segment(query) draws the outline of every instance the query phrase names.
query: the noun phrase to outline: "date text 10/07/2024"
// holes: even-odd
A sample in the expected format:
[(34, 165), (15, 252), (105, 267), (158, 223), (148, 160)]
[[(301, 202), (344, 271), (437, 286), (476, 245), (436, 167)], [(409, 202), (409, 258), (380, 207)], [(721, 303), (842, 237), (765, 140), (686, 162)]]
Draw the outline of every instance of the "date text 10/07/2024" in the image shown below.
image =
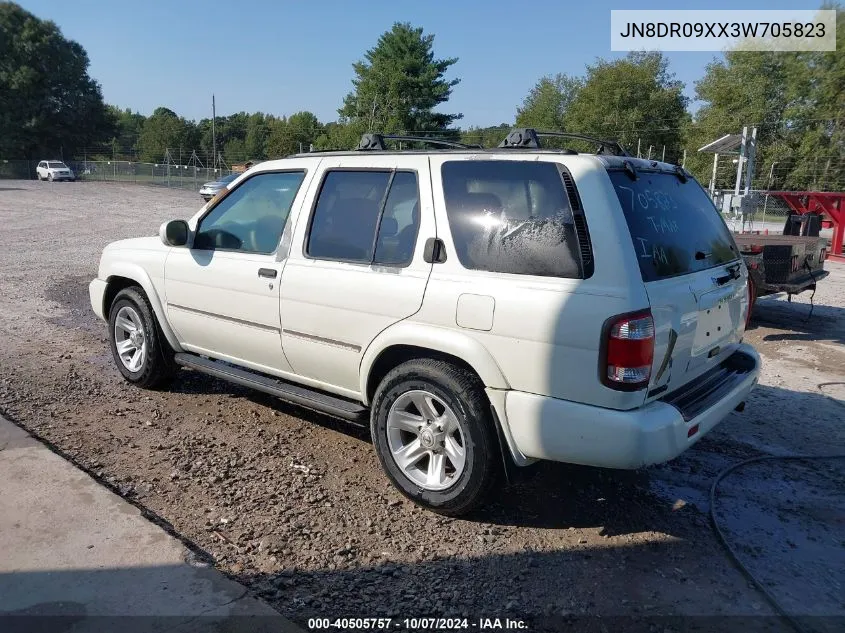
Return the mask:
[(464, 630), (528, 630), (528, 624), (522, 620), (510, 618), (487, 618), (483, 617), (475, 619), (463, 618), (446, 618), (421, 617), (417, 618), (309, 618), (308, 623), (308, 630), (389, 630), (393, 629), (437, 631)]

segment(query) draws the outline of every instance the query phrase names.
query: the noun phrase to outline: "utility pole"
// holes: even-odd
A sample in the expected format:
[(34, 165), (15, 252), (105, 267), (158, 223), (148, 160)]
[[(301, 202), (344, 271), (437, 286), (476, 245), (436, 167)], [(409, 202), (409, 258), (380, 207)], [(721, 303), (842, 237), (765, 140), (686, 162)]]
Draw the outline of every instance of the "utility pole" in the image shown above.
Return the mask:
[(216, 128), (215, 130), (216, 111), (215, 96), (213, 93), (212, 98), (212, 109), (213, 113), (212, 120), (212, 143), (213, 165), (216, 173), (217, 162), (216, 159)]

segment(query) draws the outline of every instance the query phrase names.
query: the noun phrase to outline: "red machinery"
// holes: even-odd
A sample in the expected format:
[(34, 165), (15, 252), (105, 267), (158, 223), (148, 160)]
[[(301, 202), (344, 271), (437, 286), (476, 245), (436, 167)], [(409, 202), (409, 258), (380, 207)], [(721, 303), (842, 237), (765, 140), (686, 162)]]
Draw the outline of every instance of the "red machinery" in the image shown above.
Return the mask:
[(782, 199), (794, 213), (799, 214), (815, 213), (823, 216), (821, 225), (825, 228), (833, 228), (833, 237), (829, 257), (845, 262), (845, 254), (843, 254), (843, 241), (845, 241), (845, 193), (820, 192), (769, 191), (764, 193)]

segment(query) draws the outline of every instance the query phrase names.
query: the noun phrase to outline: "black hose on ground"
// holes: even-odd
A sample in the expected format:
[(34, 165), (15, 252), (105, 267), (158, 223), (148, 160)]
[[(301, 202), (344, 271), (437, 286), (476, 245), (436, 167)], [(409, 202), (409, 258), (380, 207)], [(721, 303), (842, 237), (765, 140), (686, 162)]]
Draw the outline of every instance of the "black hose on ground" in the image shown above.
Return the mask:
[[(807, 633), (807, 629), (793, 616), (789, 614), (775, 597), (763, 583), (755, 577), (748, 567), (744, 564), (720, 527), (716, 518), (715, 504), (718, 484), (732, 472), (752, 463), (775, 460), (796, 461), (828, 460), (845, 459), (845, 454), (834, 454), (832, 455), (799, 455), (777, 456), (764, 456), (748, 459), (730, 466), (719, 473), (711, 486), (709, 500), (709, 515), (712, 527), (721, 543), (737, 567), (761, 592), (774, 609), (779, 614), (799, 633)], [(839, 406), (845, 407), (845, 403), (823, 393), (822, 388), (827, 386), (840, 385), (845, 385), (845, 382), (828, 382), (818, 384), (817, 388), (828, 398)]]

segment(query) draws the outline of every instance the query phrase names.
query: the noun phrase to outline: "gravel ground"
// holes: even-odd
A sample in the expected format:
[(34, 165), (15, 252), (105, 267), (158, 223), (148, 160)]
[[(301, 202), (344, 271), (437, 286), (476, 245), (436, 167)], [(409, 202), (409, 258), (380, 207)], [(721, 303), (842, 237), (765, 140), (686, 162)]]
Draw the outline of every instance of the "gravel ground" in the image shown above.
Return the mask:
[[(765, 356), (764, 378), (743, 414), (734, 414), (684, 456), (666, 465), (634, 472), (609, 471), (548, 463), (529, 468), (485, 509), (466, 519), (447, 519), (416, 508), (394, 491), (382, 474), (365, 430), (184, 370), (168, 392), (145, 392), (126, 385), (112, 365), (103, 327), (89, 310), (87, 291), (103, 245), (118, 238), (154, 234), (162, 220), (190, 216), (202, 203), (195, 193), (121, 184), (0, 181), (0, 410), (142, 508), (291, 619), (305, 626), (309, 617), (362, 616), (399, 618), (436, 615), (529, 618), (532, 630), (595, 623), (580, 616), (600, 616), (626, 630), (728, 630), (785, 630), (762, 597), (731, 564), (708, 526), (706, 494), (714, 476), (726, 465), (761, 454), (845, 452), (843, 421), (841, 384), (823, 394), (816, 384), (845, 380), (845, 266), (829, 263), (832, 276), (818, 285), (813, 318), (807, 321), (807, 298), (761, 300), (748, 338)], [(768, 463), (737, 471), (722, 486), (718, 517), (748, 562), (793, 612), (808, 615), (845, 615), (845, 503), (841, 462)], [(698, 627), (643, 616), (736, 616), (696, 620)], [(834, 630), (821, 620), (812, 620), (816, 630)]]

